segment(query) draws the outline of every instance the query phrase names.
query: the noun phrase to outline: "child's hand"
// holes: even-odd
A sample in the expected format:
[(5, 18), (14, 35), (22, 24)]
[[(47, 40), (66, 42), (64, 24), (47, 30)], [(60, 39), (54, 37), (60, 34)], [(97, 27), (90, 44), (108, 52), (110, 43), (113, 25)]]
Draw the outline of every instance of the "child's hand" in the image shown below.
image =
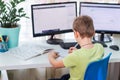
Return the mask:
[(76, 50), (78, 49), (74, 47), (70, 47), (68, 53), (72, 53), (75, 49)]
[(48, 54), (49, 57), (58, 58), (59, 57), (58, 53), (53, 50), (52, 52), (51, 50)]

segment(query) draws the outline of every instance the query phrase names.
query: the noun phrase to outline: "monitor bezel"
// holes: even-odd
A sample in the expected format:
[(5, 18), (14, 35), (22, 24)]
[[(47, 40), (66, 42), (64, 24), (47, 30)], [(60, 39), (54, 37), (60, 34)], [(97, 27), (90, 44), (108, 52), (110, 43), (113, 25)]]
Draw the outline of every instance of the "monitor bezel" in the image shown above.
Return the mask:
[[(104, 3), (92, 2), (80, 2), (79, 9), (79, 15), (81, 15), (81, 4), (94, 4), (107, 5), (120, 5), (120, 4), (114, 3)], [(95, 30), (96, 33), (100, 33), (113, 34), (120, 34), (120, 31), (116, 31), (112, 30), (114, 31), (110, 30)]]
[(49, 3), (39, 4), (35, 4), (31, 5), (31, 9), (32, 21), (32, 25), (33, 37), (46, 36), (52, 35), (65, 33), (72, 32), (74, 31), (71, 29), (63, 30), (57, 31), (46, 33), (45, 34), (41, 33), (36, 34), (34, 31), (34, 25), (33, 12), (33, 7), (36, 6), (50, 5), (54, 5), (65, 4), (71, 4), (71, 3), (75, 4), (76, 15), (75, 15), (77, 18), (77, 2), (75, 1), (71, 1), (73, 2), (62, 2), (56, 3), (58, 2), (54, 3)]

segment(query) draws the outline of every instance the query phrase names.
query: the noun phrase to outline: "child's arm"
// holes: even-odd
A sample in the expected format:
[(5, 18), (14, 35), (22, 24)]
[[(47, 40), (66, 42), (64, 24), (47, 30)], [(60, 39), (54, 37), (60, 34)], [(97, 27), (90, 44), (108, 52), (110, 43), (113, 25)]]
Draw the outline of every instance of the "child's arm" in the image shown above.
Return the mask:
[(51, 51), (48, 55), (49, 61), (52, 65), (53, 67), (58, 68), (63, 68), (64, 66), (63, 61), (61, 60), (57, 60), (55, 59), (59, 57), (59, 56), (55, 51)]

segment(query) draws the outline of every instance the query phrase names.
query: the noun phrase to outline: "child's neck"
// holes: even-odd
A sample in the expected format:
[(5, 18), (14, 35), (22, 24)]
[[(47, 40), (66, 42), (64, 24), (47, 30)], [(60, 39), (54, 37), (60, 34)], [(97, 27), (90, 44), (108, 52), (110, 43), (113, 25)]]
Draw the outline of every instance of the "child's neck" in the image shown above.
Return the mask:
[(82, 39), (79, 41), (80, 46), (86, 48), (92, 48), (93, 46), (92, 42), (90, 38), (86, 38), (86, 37)]

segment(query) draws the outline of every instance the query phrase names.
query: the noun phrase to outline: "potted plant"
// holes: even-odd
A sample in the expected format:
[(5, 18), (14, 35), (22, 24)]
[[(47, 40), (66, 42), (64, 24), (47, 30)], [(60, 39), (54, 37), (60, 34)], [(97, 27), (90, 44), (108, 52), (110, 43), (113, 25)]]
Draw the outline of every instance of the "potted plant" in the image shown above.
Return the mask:
[(7, 35), (9, 39), (8, 42), (8, 47), (11, 48), (18, 46), (19, 38), (20, 24), (19, 26), (18, 21), (20, 21), (22, 17), (27, 18), (28, 18), (26, 15), (26, 14), (23, 8), (21, 6), (19, 9), (18, 5), (26, 0), (11, 0), (8, 2), (3, 1), (5, 0), (0, 0), (0, 34), (3, 35)]

